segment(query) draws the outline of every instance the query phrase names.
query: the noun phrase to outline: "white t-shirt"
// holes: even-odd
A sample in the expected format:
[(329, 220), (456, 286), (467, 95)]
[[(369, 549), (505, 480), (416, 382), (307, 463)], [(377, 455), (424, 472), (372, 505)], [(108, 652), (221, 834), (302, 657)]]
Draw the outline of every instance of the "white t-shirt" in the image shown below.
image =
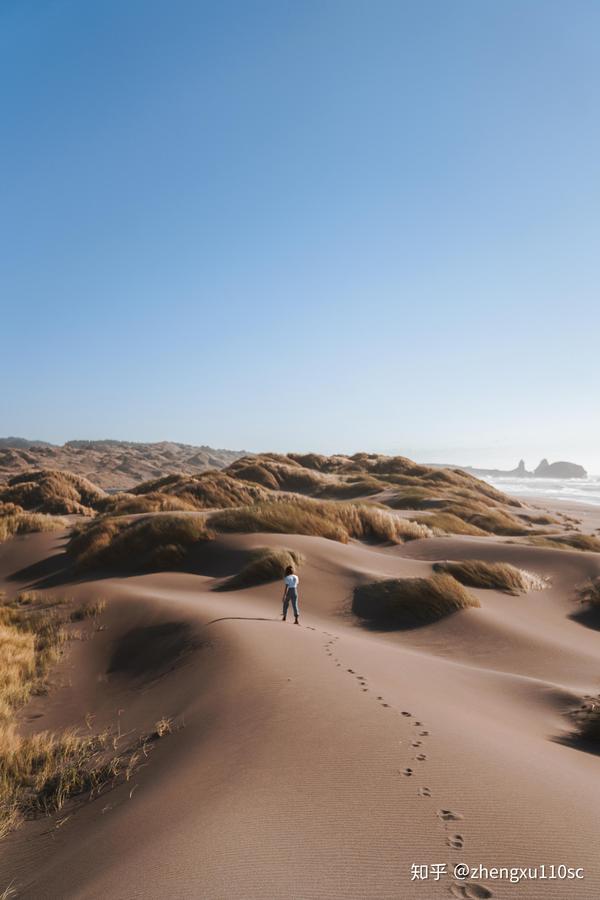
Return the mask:
[(287, 587), (292, 588), (296, 588), (299, 582), (298, 575), (292, 574), (285, 576), (284, 581)]

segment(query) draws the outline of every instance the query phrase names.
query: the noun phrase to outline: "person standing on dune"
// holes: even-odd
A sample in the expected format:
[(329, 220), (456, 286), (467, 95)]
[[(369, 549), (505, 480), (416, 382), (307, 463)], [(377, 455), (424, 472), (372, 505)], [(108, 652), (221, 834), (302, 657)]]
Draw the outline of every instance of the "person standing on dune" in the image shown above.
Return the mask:
[(283, 606), (283, 613), (282, 620), (286, 621), (288, 607), (291, 600), (295, 620), (294, 624), (299, 625), (298, 590), (299, 579), (292, 566), (288, 566), (285, 571), (284, 583)]

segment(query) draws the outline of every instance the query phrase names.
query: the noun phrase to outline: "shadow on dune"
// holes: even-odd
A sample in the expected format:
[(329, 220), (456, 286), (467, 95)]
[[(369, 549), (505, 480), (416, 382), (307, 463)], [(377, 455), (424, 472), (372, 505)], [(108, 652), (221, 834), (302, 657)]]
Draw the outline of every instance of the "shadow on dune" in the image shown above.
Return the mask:
[(219, 622), (228, 621), (255, 621), (278, 622), (280, 617), (258, 617), (228, 616), (215, 619), (205, 623), (201, 627), (208, 627), (208, 626)]
[[(107, 670), (108, 674), (133, 678), (154, 679), (170, 672), (180, 665), (191, 652), (209, 646), (209, 642), (200, 640), (197, 635), (197, 628), (185, 621), (168, 621), (158, 624), (134, 627), (120, 636), (113, 647)], [(260, 621), (278, 621), (274, 618), (258, 617), (230, 616), (212, 620), (201, 626), (203, 628), (219, 622), (235, 620)]]
[(54, 554), (12, 573), (7, 577), (7, 581), (28, 582), (28, 587), (38, 589), (55, 587), (65, 583), (80, 580), (75, 577), (68, 555), (64, 552), (59, 554)]
[(600, 757), (600, 745), (595, 742), (581, 738), (576, 734), (567, 734), (552, 738), (552, 742), (583, 752)]
[(188, 653), (201, 647), (203, 643), (197, 637), (193, 628), (189, 623), (178, 621), (169, 621), (154, 625), (136, 627), (126, 632), (116, 641), (111, 654), (107, 671), (111, 674), (140, 678), (149, 677), (153, 678), (171, 671), (180, 664)]
[(9, 581), (27, 582), (27, 589), (57, 588), (65, 585), (147, 574), (160, 571), (180, 572), (214, 578), (223, 578), (233, 576), (252, 559), (252, 551), (220, 546), (217, 541), (207, 543), (201, 542), (188, 553), (179, 564), (152, 569), (136, 565), (133, 559), (129, 567), (77, 570), (70, 556), (66, 552), (55, 554), (12, 573), (9, 577)]
[(593, 630), (600, 630), (600, 609), (593, 607), (585, 607), (569, 615), (570, 619), (584, 626)]
[(177, 570), (214, 578), (222, 578), (234, 575), (253, 558), (252, 550), (235, 549), (230, 546), (223, 546), (217, 540), (208, 542), (200, 542), (189, 551)]

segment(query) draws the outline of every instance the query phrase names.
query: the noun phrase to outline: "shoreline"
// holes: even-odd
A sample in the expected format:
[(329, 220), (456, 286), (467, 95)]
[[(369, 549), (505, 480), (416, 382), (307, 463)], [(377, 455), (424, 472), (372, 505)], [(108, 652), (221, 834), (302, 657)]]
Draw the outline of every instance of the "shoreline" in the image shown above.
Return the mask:
[(600, 530), (600, 505), (578, 500), (543, 499), (529, 495), (514, 493), (510, 496), (513, 496), (529, 508), (542, 510), (547, 513), (562, 516), (569, 516), (580, 521), (582, 530), (590, 532)]

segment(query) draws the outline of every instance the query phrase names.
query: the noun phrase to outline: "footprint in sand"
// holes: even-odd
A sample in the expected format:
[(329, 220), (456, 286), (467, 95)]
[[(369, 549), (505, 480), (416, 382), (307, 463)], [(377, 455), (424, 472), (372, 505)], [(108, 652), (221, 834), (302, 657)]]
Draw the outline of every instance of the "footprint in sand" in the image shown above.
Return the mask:
[(420, 787), (418, 791), (419, 796), (428, 798), (431, 797), (431, 792), (429, 788), (427, 787)]
[(430, 731), (424, 730), (418, 733), (420, 734), (418, 735), (423, 736), (428, 736)]
[(355, 674), (354, 670), (350, 669), (347, 669), (347, 672), (353, 674)]
[(416, 758), (419, 761), (423, 761), (427, 758), (425, 754), (421, 753), (417, 755)]
[(406, 711), (402, 711), (401, 714), (402, 715), (408, 717), (410, 717), (412, 714), (410, 712)]
[(362, 689), (363, 692), (368, 692), (368, 688), (364, 687)]
[(404, 776), (409, 777), (413, 775), (413, 771), (411, 768), (407, 768), (403, 770), (402, 773)]
[(384, 702), (380, 704), (383, 707), (390, 708), (390, 704)]
[(450, 888), (450, 894), (456, 898), (463, 898), (463, 900), (485, 900), (494, 896), (492, 891), (485, 887), (473, 882), (464, 884), (454, 883)]
[(420, 747), (422, 745), (422, 741), (414, 741), (411, 743), (411, 747), (416, 748)]
[(422, 724), (420, 721), (416, 721), (413, 723), (415, 727), (419, 727), (423, 725)]
[(460, 814), (447, 809), (441, 809), (437, 811), (438, 817), (443, 821), (455, 821), (462, 820), (463, 816)]
[(447, 838), (446, 842), (448, 846), (454, 849), (462, 849), (464, 845), (464, 840), (462, 835), (458, 834), (455, 834)]

